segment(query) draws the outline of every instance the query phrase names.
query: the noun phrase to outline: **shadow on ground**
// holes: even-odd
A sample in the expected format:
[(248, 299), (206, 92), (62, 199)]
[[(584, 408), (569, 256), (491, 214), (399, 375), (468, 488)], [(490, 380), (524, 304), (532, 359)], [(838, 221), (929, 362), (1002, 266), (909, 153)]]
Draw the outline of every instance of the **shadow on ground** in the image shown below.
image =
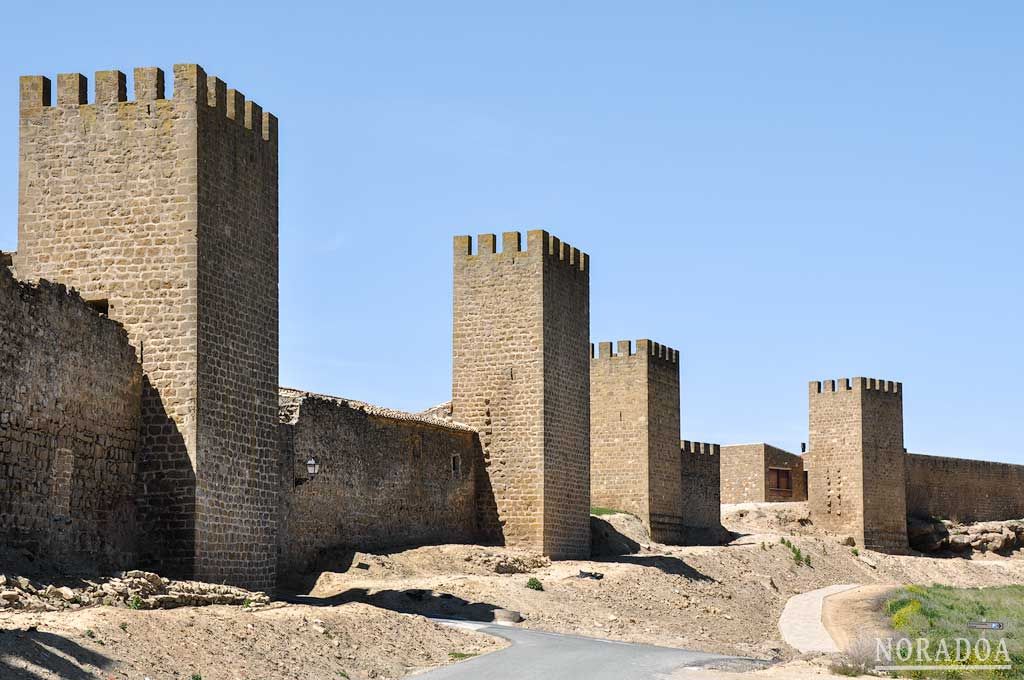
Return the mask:
[(631, 564), (644, 567), (657, 569), (667, 574), (676, 575), (692, 580), (718, 583), (714, 579), (692, 567), (678, 557), (669, 555), (621, 555), (600, 558), (594, 557), (595, 561), (607, 563)]
[(401, 613), (414, 614), (431, 617), (459, 619), (468, 621), (489, 622), (494, 621), (494, 612), (501, 607), (490, 603), (470, 602), (462, 598), (446, 593), (438, 593), (425, 589), (383, 590), (370, 593), (366, 588), (352, 588), (334, 596), (326, 597), (316, 597), (304, 595), (281, 595), (279, 599), (289, 602), (311, 606), (335, 606), (354, 602), (363, 603)]
[(90, 650), (62, 636), (32, 629), (26, 630), (9, 630), (0, 630), (0, 678), (7, 680), (38, 680), (48, 674), (67, 680), (93, 680), (98, 676), (88, 667), (102, 669), (111, 665), (111, 660), (107, 657)]

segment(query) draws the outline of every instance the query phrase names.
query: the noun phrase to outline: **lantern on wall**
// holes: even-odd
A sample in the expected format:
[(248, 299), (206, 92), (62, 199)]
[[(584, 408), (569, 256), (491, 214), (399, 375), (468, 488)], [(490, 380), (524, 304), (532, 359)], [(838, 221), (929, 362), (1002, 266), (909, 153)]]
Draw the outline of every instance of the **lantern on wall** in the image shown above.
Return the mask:
[(309, 479), (313, 479), (320, 471), (320, 466), (318, 462), (315, 458), (311, 456), (306, 462), (306, 466), (309, 477)]

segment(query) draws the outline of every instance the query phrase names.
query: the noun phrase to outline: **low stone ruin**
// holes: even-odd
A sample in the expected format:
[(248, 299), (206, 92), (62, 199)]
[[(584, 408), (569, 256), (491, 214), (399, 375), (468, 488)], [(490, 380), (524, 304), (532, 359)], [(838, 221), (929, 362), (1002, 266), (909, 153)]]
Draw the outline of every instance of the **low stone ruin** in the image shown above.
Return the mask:
[(167, 609), (184, 606), (229, 605), (260, 607), (269, 603), (269, 598), (265, 593), (250, 591), (232, 586), (191, 581), (176, 581), (164, 578), (154, 573), (134, 570), (125, 572), (119, 577), (79, 581), (74, 586), (45, 584), (20, 576), (0, 575), (0, 610), (13, 609), (31, 611), (54, 611), (100, 605), (127, 607), (133, 609)]
[(1005, 555), (1024, 548), (1024, 519), (1016, 520), (983, 522), (971, 524), (960, 524), (950, 520), (926, 519), (910, 517), (908, 521), (908, 534), (911, 547), (921, 552), (934, 553), (948, 552), (966, 555), (972, 551), (996, 553)]

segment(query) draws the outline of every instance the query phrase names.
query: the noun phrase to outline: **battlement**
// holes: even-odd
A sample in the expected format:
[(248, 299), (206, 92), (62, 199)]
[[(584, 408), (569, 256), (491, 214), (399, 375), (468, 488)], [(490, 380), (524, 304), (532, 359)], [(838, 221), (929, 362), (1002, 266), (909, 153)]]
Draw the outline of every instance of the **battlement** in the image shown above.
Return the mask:
[(672, 364), (679, 364), (679, 352), (665, 345), (645, 339), (639, 339), (634, 342), (629, 340), (617, 340), (617, 350), (613, 350), (613, 342), (600, 342), (596, 344), (591, 343), (591, 359), (596, 360), (614, 359), (646, 354), (650, 357)]
[[(133, 72), (134, 88), (134, 100), (128, 101), (126, 74), (117, 70), (96, 71), (94, 78), (94, 99), (91, 105), (88, 101), (88, 80), (81, 73), (64, 73), (57, 76), (57, 108), (100, 107), (166, 101), (204, 102), (209, 106), (223, 112), (225, 117), (256, 133), (266, 141), (277, 141), (278, 123), (276, 116), (262, 110), (261, 106), (247, 99), (237, 90), (227, 88), (226, 84), (215, 76), (207, 76), (202, 67), (194, 64), (178, 64), (173, 67), (173, 100), (166, 100), (165, 76), (162, 69), (154, 67), (135, 68)], [(20, 77), (20, 109), (22, 118), (30, 118), (53, 106), (51, 81), (47, 76)]]
[(855, 377), (821, 381), (810, 381), (809, 386), (810, 395), (834, 393), (849, 391), (872, 391), (897, 395), (902, 395), (902, 383), (871, 378)]
[(495, 234), (481, 234), (477, 236), (476, 253), (473, 252), (473, 237), (466, 235), (454, 236), (454, 253), (456, 257), (465, 257), (476, 258), (492, 256), (506, 256), (525, 255), (530, 256), (538, 254), (548, 256), (581, 272), (589, 273), (589, 256), (585, 253), (543, 230), (529, 230), (527, 234), (525, 251), (523, 247), (521, 232), (503, 232), (502, 237), (502, 246), (500, 251), (497, 250), (497, 239)]
[(700, 442), (694, 442), (686, 440), (681, 440), (680, 445), (681, 453), (695, 455), (720, 456), (721, 445), (715, 444)]

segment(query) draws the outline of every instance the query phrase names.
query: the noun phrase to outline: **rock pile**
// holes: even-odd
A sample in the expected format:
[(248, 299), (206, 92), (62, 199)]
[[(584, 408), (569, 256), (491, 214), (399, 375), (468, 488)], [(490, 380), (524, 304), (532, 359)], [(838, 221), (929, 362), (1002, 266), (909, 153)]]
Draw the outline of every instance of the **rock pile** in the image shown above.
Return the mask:
[(119, 606), (135, 609), (167, 609), (184, 606), (202, 606), (218, 604), (258, 607), (270, 603), (266, 593), (249, 591), (227, 585), (190, 581), (175, 581), (161, 577), (155, 573), (135, 570), (126, 572), (119, 577), (81, 581), (74, 587), (39, 583), (22, 576), (0, 575), (0, 609), (16, 609), (32, 611), (53, 611), (98, 605)]
[(1024, 519), (966, 524), (960, 524), (947, 520), (912, 518), (908, 518), (908, 534), (911, 547), (922, 552), (937, 552), (950, 551), (956, 553), (967, 553), (974, 551), (1005, 554), (1024, 548)]

